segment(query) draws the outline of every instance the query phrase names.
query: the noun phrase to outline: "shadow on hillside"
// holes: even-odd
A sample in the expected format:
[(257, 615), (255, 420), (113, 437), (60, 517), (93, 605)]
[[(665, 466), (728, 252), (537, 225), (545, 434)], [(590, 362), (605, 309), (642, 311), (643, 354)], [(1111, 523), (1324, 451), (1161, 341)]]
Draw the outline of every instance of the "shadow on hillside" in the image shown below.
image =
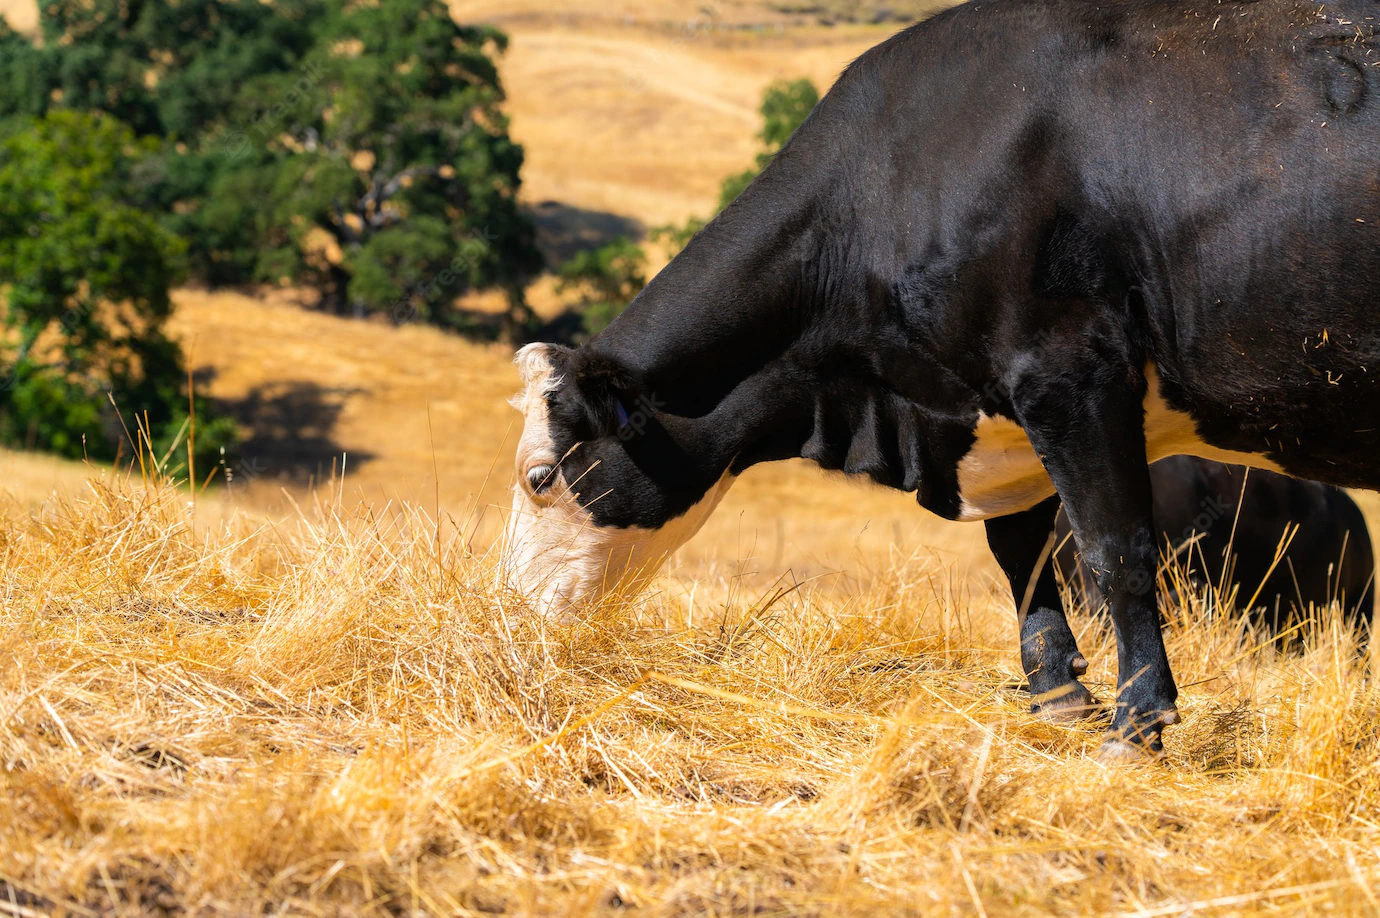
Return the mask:
[[(614, 213), (583, 209), (548, 199), (526, 210), (536, 230), (537, 244), (550, 271), (558, 271), (561, 265), (580, 252), (599, 248), (621, 237), (640, 243), (647, 235), (646, 227), (639, 220)], [(541, 323), (531, 334), (530, 340), (577, 345), (585, 336), (584, 316), (578, 309), (568, 308)]]
[(612, 213), (582, 209), (556, 201), (547, 200), (529, 208), (528, 213), (536, 229), (537, 244), (552, 271), (581, 251), (598, 248), (618, 237), (626, 237), (637, 242), (645, 237), (645, 226), (635, 219)]
[[(239, 448), (240, 460), (231, 471), (231, 484), (247, 484), (255, 479), (264, 478), (299, 484), (327, 480), (340, 468), (345, 448), (334, 439), (334, 432), (347, 397), (365, 391), (357, 388), (325, 387), (310, 381), (295, 380), (269, 383), (254, 388), (245, 398), (219, 402), (217, 407), (240, 424), (246, 435)], [(374, 457), (372, 453), (350, 450), (347, 465), (354, 470)]]

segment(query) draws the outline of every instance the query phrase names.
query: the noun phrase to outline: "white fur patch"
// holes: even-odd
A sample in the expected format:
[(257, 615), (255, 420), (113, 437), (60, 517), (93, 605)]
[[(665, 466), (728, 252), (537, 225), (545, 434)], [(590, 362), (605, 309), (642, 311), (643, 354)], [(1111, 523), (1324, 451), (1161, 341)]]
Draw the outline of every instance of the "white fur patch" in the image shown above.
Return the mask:
[[(1013, 421), (983, 414), (979, 417), (974, 444), (959, 463), (960, 521), (983, 520), (1028, 509), (1056, 492), (1024, 430)], [(1147, 393), (1144, 403), (1147, 457), (1152, 462), (1171, 455), (1186, 454), (1278, 472), (1282, 471), (1277, 464), (1264, 456), (1215, 448), (1203, 442), (1190, 415), (1170, 407), (1164, 399), (1155, 367), (1151, 364), (1146, 367)]]
[(518, 476), (523, 476), (527, 469), (540, 465), (555, 465), (561, 457), (555, 455), (549, 428), (549, 409), (546, 396), (560, 383), (560, 377), (556, 376), (551, 365), (547, 346), (543, 344), (529, 344), (518, 351), (515, 359), (524, 387), (522, 391), (510, 400), (510, 404), (524, 415), (523, 431), (518, 443), (516, 463)]
[(960, 496), (960, 511), (958, 519), (965, 521), (982, 520), (1029, 508), (1054, 493), (1055, 489), (1024, 430), (1014, 421), (981, 413), (975, 432), (975, 441), (958, 465), (958, 480)]
[(546, 396), (561, 381), (553, 373), (546, 348), (541, 345), (528, 345), (516, 356), (525, 388), (512, 402), (524, 415), (524, 425), (517, 451), (516, 474), (510, 516), (506, 524), (501, 568), (509, 583), (529, 598), (541, 613), (564, 615), (618, 587), (636, 588), (654, 575), (664, 561), (702, 527), (733, 482), (734, 476), (726, 474), (684, 514), (655, 529), (598, 527), (590, 511), (580, 505), (561, 471), (547, 492), (534, 496), (523, 486), (526, 470), (541, 465), (556, 465), (563, 457), (555, 455)]
[(563, 479), (551, 489), (556, 498), (548, 504), (536, 503), (521, 486), (516, 486), (504, 546), (504, 562), (512, 583), (544, 614), (567, 615), (617, 588), (638, 589), (655, 574), (668, 557), (702, 527), (733, 483), (733, 476), (726, 475), (686, 512), (656, 529), (599, 527), (593, 523), (591, 512), (579, 505)]

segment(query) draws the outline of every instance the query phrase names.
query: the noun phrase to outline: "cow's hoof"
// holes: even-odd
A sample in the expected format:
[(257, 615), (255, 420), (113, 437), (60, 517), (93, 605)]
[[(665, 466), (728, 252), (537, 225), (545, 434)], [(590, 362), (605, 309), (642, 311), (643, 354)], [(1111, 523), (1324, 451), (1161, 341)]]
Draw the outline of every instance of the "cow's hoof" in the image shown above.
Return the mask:
[[(1098, 753), (1099, 760), (1109, 763), (1114, 762), (1153, 761), (1163, 756), (1162, 728), (1180, 723), (1182, 718), (1176, 708), (1171, 705), (1150, 716), (1143, 716), (1128, 724), (1114, 724)], [(1123, 709), (1117, 720), (1127, 715)]]
[(1104, 764), (1123, 764), (1150, 763), (1159, 760), (1163, 754), (1163, 748), (1157, 737), (1153, 744), (1130, 741), (1120, 736), (1109, 736), (1102, 743), (1097, 754), (1097, 759)]
[(1071, 723), (1101, 715), (1104, 711), (1089, 690), (1075, 679), (1052, 691), (1035, 697), (1031, 709), (1033, 713), (1042, 719), (1056, 723)]

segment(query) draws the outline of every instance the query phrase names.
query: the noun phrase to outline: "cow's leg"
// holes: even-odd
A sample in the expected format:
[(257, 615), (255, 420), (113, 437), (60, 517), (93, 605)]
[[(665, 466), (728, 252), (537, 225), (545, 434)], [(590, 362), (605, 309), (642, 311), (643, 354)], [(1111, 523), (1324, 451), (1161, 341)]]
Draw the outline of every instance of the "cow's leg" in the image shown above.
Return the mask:
[(986, 521), (988, 544), (1007, 577), (1018, 613), (1022, 667), (1029, 681), (1033, 712), (1054, 720), (1071, 720), (1096, 711), (1095, 698), (1077, 679), (1087, 671), (1088, 662), (1077, 648), (1075, 638), (1067, 623), (1054, 572), (1052, 557), (1055, 518), (1059, 507), (1059, 497), (1053, 497), (1027, 511)]
[(1177, 693), (1164, 647), (1154, 589), (1158, 555), (1152, 520), (1152, 498), (1144, 435), (1143, 394), (1130, 373), (1092, 374), (1080, 380), (1076, 374), (1052, 378), (1048, 384), (1031, 386), (1018, 410), (1026, 430), (1062, 498), (1079, 547), (1104, 596), (1115, 628), (1118, 648), (1118, 696), (1112, 727), (1101, 754), (1107, 758), (1160, 751), (1162, 728), (1180, 720), (1175, 705)]

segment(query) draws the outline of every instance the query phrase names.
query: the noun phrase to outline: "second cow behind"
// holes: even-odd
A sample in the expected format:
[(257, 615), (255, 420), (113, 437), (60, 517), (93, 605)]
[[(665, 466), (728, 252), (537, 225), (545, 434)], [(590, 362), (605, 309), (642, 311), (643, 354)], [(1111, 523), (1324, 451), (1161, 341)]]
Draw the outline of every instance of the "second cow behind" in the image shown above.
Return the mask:
[[(1223, 583), (1223, 571), (1231, 555), (1230, 580), (1223, 585), (1238, 584), (1238, 603), (1245, 603), (1262, 587), (1249, 613), (1253, 620), (1277, 632), (1301, 620), (1300, 611), (1338, 601), (1351, 624), (1369, 626), (1372, 614), (1374, 565), (1372, 544), (1361, 509), (1339, 488), (1262, 471), (1186, 456), (1176, 456), (1155, 463), (1150, 467), (1154, 499), (1154, 522), (1161, 544), (1197, 586)], [(1102, 604), (1093, 577), (1076, 554), (1066, 515), (1061, 509), (1057, 519), (1055, 562), (1066, 583), (1092, 607)], [(1270, 570), (1287, 526), (1299, 526), (1283, 558)], [(1196, 545), (1184, 545), (1196, 536)]]

